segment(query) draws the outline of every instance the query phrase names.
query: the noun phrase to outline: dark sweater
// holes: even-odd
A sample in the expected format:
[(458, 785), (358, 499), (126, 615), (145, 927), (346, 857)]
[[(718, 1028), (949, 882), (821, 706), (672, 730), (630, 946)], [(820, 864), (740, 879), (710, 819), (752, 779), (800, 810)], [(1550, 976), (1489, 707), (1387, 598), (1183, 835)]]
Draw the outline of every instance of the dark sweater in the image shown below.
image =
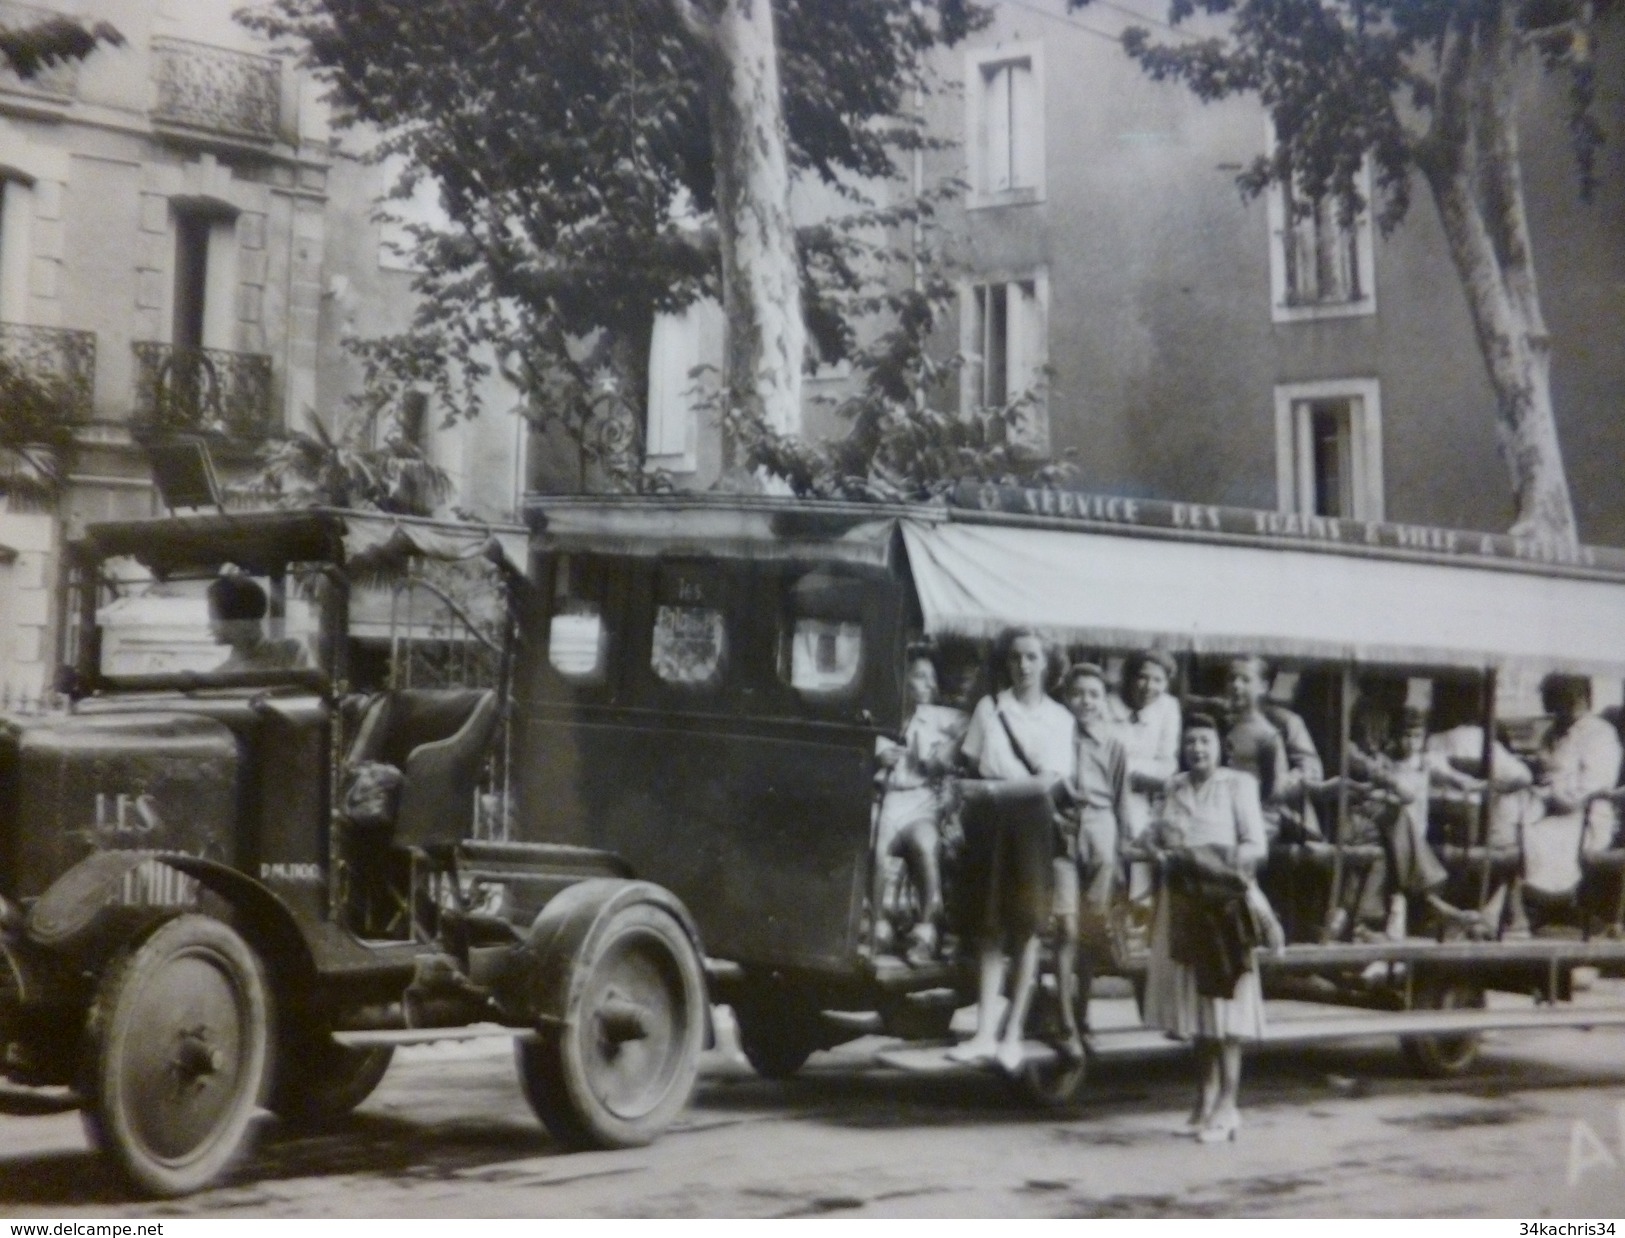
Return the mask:
[(1170, 958), (1193, 969), (1201, 997), (1232, 998), (1237, 980), (1252, 967), (1252, 953), (1259, 943), (1257, 928), (1246, 902), (1247, 881), (1232, 864), (1227, 849), (1203, 846), (1176, 851), (1168, 857), (1165, 888), (1170, 901)]

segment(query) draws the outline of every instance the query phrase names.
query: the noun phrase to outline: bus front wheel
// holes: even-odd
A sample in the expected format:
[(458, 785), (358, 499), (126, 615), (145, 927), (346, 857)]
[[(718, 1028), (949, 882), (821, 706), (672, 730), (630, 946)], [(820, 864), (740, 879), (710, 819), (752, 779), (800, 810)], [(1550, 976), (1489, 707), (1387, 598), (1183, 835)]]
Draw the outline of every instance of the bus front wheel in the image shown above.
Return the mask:
[(84, 1120), (91, 1144), (109, 1155), (132, 1184), (150, 1196), (179, 1196), (212, 1184), (243, 1150), (270, 1066), (270, 1004), (263, 970), (252, 951), (229, 926), (203, 915), (184, 914), (168, 921), (119, 957), (100, 982), (89, 1021)]

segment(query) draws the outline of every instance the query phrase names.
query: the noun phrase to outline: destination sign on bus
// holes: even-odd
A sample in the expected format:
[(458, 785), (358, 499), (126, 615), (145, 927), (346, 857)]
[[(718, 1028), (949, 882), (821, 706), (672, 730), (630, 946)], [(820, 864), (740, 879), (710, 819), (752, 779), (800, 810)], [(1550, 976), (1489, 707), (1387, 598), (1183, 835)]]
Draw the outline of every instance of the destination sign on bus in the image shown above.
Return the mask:
[(1584, 546), (1568, 549), (1504, 535), (1395, 523), (1316, 516), (1294, 513), (1098, 494), (1039, 487), (1026, 487), (963, 481), (950, 496), (950, 506), (971, 510), (1044, 518), (1091, 528), (1114, 527), (1161, 530), (1298, 547), (1375, 549), (1471, 560), (1556, 566), (1625, 573), (1625, 550)]

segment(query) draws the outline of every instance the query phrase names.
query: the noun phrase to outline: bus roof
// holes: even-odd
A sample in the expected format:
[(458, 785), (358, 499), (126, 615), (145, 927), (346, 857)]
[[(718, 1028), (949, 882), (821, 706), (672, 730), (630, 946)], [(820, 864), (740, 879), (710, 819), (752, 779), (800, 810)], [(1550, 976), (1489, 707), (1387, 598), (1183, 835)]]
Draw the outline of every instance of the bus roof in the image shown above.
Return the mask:
[(439, 559), (464, 559), (497, 551), (519, 571), (526, 562), (524, 529), (512, 526), (437, 521), (384, 513), (321, 508), (218, 513), (90, 524), (76, 545), (78, 553), (94, 558), (132, 557), (159, 576), (199, 570), (210, 571), (227, 562), (257, 574), (273, 574), (294, 561), (345, 563), (358, 570), (410, 555)]
[(1625, 553), (1594, 547), (1559, 556), (1503, 536), (1014, 487), (965, 485), (944, 503), (912, 506), (818, 502), (758, 496), (702, 495), (531, 498), (526, 513), (543, 547), (629, 554), (703, 554), (727, 557), (816, 559), (888, 565), (903, 546), (928, 633), (987, 636), (1013, 624), (1032, 624), (1069, 640), (1119, 647), (1153, 644), (1200, 653), (1252, 653), (1440, 666), (1483, 667), (1518, 661), (1589, 673), (1625, 676)]

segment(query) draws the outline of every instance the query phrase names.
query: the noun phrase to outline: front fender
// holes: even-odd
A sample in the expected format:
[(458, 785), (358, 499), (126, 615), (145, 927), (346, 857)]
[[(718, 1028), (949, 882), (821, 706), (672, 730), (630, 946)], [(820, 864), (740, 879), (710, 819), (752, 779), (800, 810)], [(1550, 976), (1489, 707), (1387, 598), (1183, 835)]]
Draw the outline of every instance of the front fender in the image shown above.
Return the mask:
[[(82, 948), (89, 940), (101, 936), (111, 918), (127, 919), (130, 908), (148, 908), (165, 904), (137, 896), (135, 874), (145, 866), (160, 860), (161, 853), (119, 850), (94, 853), (79, 862), (57, 879), (35, 902), (26, 916), (24, 931), (29, 941), (47, 950), (66, 952)], [(190, 893), (177, 882), (176, 902), (183, 906)]]
[(314, 975), (313, 957), (292, 913), (272, 891), (253, 879), (218, 862), (184, 854), (147, 851), (109, 851), (90, 855), (65, 873), (30, 907), (23, 930), (29, 942), (54, 953), (94, 953), (121, 942), (132, 926), (148, 923), (154, 916), (196, 907), (198, 887), (211, 891), (234, 909), (234, 922), (260, 954), (273, 975), (304, 990)]
[(684, 906), (672, 892), (650, 882), (609, 878), (592, 878), (571, 885), (554, 897), (537, 916), (509, 974), (512, 980), (498, 996), (505, 1008), (534, 1024), (563, 1022), (578, 1003), (579, 989), (586, 979), (575, 966), (575, 961), (591, 950), (615, 914), (630, 905), (651, 904), (667, 912), (680, 925), (699, 959), (704, 957), (696, 924)]

